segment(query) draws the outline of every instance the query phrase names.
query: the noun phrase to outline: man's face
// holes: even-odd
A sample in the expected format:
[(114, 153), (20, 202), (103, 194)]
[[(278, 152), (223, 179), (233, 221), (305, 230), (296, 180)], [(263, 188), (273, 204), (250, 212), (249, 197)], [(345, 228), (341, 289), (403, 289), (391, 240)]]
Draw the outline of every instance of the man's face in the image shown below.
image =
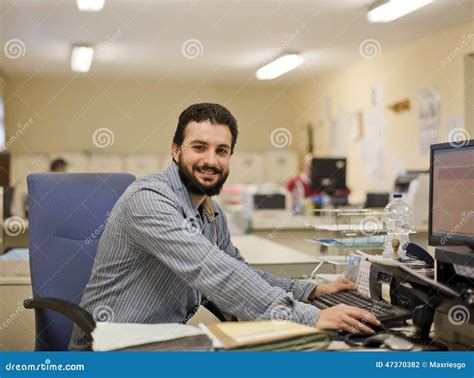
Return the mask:
[(173, 143), (172, 147), (174, 160), (178, 163), (180, 177), (189, 192), (198, 195), (206, 195), (211, 196), (218, 195), (229, 174), (229, 162), (230, 158), (232, 135), (227, 125), (211, 125), (208, 121), (198, 122), (191, 121), (186, 127), (184, 141), (180, 147)]
[(62, 173), (66, 172), (67, 170), (67, 166), (65, 165), (60, 165), (56, 167), (53, 171), (53, 172)]

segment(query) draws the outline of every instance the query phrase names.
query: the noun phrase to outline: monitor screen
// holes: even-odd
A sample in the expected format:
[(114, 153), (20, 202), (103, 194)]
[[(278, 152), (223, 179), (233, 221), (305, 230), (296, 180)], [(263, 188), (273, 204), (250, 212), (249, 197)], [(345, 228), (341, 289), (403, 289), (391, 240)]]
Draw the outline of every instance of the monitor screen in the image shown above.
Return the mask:
[(346, 158), (314, 158), (312, 161), (311, 184), (311, 188), (313, 192), (323, 191), (330, 194), (336, 189), (346, 189)]
[(276, 194), (256, 194), (253, 196), (254, 202), (254, 210), (265, 210), (286, 209), (286, 196), (283, 194), (274, 193)]
[(472, 245), (474, 241), (474, 140), (464, 142), (461, 146), (447, 143), (431, 146), (430, 183), (430, 205), (429, 238), (430, 245), (452, 245), (461, 244)]

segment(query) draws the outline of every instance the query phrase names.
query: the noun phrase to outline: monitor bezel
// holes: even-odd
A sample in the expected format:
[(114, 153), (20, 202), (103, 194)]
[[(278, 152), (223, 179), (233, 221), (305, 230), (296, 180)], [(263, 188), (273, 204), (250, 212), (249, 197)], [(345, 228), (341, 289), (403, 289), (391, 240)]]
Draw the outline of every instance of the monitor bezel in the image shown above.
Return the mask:
[(429, 190), (429, 203), (428, 240), (430, 246), (450, 246), (464, 245), (472, 248), (474, 242), (472, 238), (460, 236), (451, 236), (447, 241), (443, 242), (443, 238), (445, 239), (446, 234), (442, 236), (433, 234), (432, 222), (433, 212), (433, 183), (434, 155), (435, 151), (444, 150), (456, 150), (464, 148), (474, 147), (474, 139), (461, 142), (463, 146), (454, 146), (452, 142), (434, 144), (430, 146)]

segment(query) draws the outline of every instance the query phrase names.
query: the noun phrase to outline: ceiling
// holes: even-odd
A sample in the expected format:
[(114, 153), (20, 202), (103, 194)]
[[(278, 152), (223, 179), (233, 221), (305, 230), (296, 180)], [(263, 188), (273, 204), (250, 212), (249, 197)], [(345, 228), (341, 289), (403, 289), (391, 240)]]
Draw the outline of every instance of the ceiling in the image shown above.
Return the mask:
[(122, 76), (145, 77), (203, 78), (211, 74), (225, 81), (254, 81), (255, 69), (286, 51), (301, 52), (306, 60), (303, 66), (283, 77), (292, 80), (303, 73), (318, 73), (364, 59), (359, 51), (362, 41), (375, 38), (383, 52), (414, 39), (421, 38), (444, 28), (474, 20), (474, 0), (439, 0), (409, 15), (389, 24), (369, 24), (366, 20), (366, 11), (372, 0), (276, 1), (217, 1), (107, 0), (104, 9), (99, 13), (78, 12), (74, 0), (44, 0), (40, 1), (14, 0), (2, 0), (0, 4), (0, 39), (3, 47), (10, 40), (20, 40), (20, 51), (14, 59), (7, 57), (3, 48), (0, 67), (7, 75), (28, 74), (34, 71), (46, 75), (71, 75), (69, 60), (72, 45), (82, 43), (96, 46), (96, 56), (89, 74), (98, 77)]

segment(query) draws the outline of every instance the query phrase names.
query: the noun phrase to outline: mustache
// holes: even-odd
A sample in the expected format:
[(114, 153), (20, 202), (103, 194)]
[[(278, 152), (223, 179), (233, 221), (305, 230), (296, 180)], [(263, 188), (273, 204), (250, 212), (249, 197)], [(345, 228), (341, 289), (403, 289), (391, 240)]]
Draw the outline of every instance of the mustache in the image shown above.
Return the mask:
[(196, 167), (197, 170), (207, 170), (212, 172), (216, 174), (220, 174), (223, 173), (223, 170), (217, 167), (210, 166), (205, 164), (206, 165)]

